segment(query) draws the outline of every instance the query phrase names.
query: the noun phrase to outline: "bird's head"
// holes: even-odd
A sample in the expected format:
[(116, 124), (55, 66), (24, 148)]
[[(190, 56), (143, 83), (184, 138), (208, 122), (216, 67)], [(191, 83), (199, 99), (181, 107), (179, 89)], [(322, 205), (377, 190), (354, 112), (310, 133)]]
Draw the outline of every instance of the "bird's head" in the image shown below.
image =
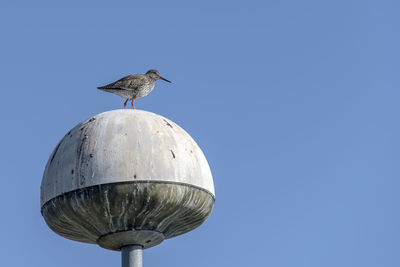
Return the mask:
[(155, 80), (157, 80), (161, 79), (170, 83), (172, 82), (160, 76), (159, 72), (156, 70), (153, 69), (148, 71), (147, 70), (146, 75)]

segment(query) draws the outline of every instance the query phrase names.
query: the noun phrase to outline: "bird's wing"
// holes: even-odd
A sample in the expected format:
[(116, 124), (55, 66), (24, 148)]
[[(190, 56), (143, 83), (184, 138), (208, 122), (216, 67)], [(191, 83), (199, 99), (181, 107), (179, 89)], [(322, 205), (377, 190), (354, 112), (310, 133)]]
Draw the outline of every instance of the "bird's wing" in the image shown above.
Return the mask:
[(144, 79), (143, 75), (137, 74), (133, 74), (135, 75), (129, 75), (125, 77), (124, 77), (117, 81), (101, 87), (98, 87), (98, 89), (108, 89), (127, 90), (132, 90), (136, 89), (138, 85), (142, 83)]

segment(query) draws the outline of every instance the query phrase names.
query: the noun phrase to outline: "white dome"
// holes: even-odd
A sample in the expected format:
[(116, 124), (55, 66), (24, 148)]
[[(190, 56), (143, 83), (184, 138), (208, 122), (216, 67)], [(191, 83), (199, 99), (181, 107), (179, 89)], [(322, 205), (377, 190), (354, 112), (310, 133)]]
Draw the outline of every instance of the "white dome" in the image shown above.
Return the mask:
[(122, 182), (143, 181), (181, 183), (201, 188), (209, 192), (214, 196), (214, 187), (211, 172), (204, 154), (194, 140), (181, 128), (170, 120), (156, 114), (139, 110), (115, 110), (102, 113), (84, 121), (70, 131), (60, 142), (50, 157), (45, 170), (41, 187), (41, 206), (50, 200), (67, 192), (96, 185)]

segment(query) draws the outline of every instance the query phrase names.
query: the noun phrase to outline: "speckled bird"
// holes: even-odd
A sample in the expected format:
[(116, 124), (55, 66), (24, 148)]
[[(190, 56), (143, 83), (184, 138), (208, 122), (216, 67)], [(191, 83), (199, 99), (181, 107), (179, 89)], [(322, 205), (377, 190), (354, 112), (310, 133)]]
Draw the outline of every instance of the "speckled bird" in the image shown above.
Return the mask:
[(132, 107), (135, 109), (134, 100), (139, 99), (147, 95), (154, 89), (155, 83), (157, 80), (161, 79), (170, 83), (170, 81), (160, 76), (159, 72), (153, 69), (146, 72), (146, 74), (135, 74), (124, 77), (117, 81), (104, 86), (98, 87), (97, 88), (104, 91), (116, 94), (126, 99), (124, 105), (124, 109), (126, 109), (127, 101), (131, 100)]

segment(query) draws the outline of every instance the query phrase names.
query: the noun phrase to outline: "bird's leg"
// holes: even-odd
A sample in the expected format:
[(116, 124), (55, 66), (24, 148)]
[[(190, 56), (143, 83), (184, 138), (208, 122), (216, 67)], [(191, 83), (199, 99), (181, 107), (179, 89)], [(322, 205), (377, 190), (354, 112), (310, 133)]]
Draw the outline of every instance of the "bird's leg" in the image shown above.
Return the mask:
[(135, 109), (134, 102), (134, 98), (132, 98), (131, 102), (133, 109)]
[(126, 109), (126, 106), (129, 99), (127, 99), (124, 104), (124, 109)]

